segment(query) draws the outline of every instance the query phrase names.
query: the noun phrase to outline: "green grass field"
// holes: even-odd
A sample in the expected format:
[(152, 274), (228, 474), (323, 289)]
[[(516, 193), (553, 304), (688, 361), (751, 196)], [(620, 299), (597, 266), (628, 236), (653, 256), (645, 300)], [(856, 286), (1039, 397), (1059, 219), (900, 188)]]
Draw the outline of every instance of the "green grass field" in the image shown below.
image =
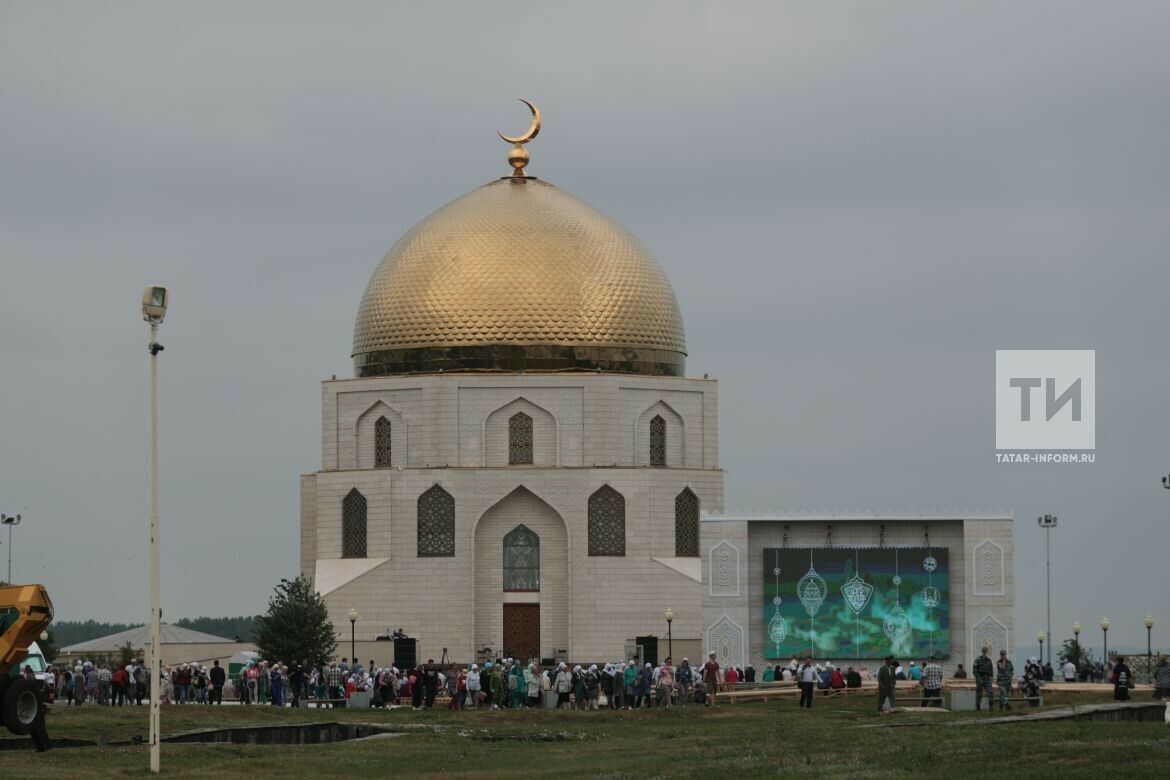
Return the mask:
[[(522, 711), (447, 712), (312, 710), (230, 707), (163, 707), (163, 735), (201, 728), (340, 720), (379, 723), (427, 724), (442, 727), (390, 738), (306, 746), (163, 745), (163, 774), (186, 777), (242, 778), (382, 776), (390, 773), (420, 775), (649, 777), (776, 776), (839, 776), (872, 778), (936, 775), (947, 777), (1163, 777), (1170, 766), (1170, 727), (1163, 723), (1065, 721), (979, 726), (964, 723), (978, 715), (900, 713), (877, 717), (871, 696), (818, 700), (813, 711), (799, 711), (794, 701), (632, 712)], [(42, 755), (29, 751), (0, 751), (0, 778), (120, 777), (149, 774), (147, 746), (56, 749)], [(147, 708), (56, 707), (48, 719), (51, 736), (117, 741), (147, 734)], [(1105, 697), (1058, 695), (1046, 697), (1046, 708), (1103, 701)], [(865, 728), (866, 724), (927, 722), (914, 728)]]

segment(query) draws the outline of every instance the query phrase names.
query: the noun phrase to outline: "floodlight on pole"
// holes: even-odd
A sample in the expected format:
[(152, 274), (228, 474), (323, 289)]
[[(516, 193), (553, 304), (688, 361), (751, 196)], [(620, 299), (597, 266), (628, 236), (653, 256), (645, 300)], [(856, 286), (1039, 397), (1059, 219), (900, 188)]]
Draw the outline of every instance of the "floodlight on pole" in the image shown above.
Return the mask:
[[(1054, 515), (1046, 514), (1038, 518), (1038, 525), (1046, 531), (1045, 537), (1046, 541), (1046, 632), (1051, 635), (1051, 578), (1050, 555), (1050, 530), (1058, 526), (1058, 518)], [(1051, 645), (1048, 653), (1051, 655)], [(1050, 656), (1047, 661), (1051, 662)], [(1045, 660), (1041, 657), (1041, 661)]]
[(1109, 660), (1107, 648), (1107, 632), (1110, 626), (1110, 622), (1107, 617), (1103, 617), (1100, 624), (1103, 632), (1103, 663), (1108, 665)]
[(146, 288), (141, 299), (142, 318), (150, 325), (151, 332), (148, 350), (151, 356), (151, 506), (150, 529), (151, 564), (151, 644), (150, 697), (150, 768), (153, 773), (160, 772), (160, 716), (161, 670), (161, 615), (159, 585), (158, 449), (158, 354), (165, 348), (157, 342), (158, 327), (164, 320), (169, 303), (169, 292), (165, 286), (153, 285)]
[(8, 565), (6, 582), (13, 585), (12, 572), (12, 531), (13, 527), (20, 524), (22, 520), (22, 516), (18, 514), (11, 516), (0, 514), (0, 524), (8, 525)]
[(1043, 657), (1043, 650), (1044, 642), (1046, 638), (1046, 633), (1042, 630), (1037, 632), (1036, 637), (1039, 643), (1040, 651), (1040, 655), (1039, 657), (1042, 661)]

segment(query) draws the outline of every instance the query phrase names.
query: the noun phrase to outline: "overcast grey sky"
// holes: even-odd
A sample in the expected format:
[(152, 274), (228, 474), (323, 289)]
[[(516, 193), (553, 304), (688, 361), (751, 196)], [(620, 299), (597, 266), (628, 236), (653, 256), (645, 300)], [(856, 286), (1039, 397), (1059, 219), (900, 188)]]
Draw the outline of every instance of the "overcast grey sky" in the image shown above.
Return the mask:
[[(1170, 544), (1170, 495), (1158, 482), (1167, 471), (1170, 199), (1169, 4), (1157, 2), (818, 2), (498, 4), (494, 3), (0, 3), (0, 511), (26, 515), (15, 535), (14, 579), (46, 583), (62, 618), (146, 620), (148, 609), (148, 353), (137, 299), (148, 282), (169, 284), (174, 302), (161, 336), (163, 605), (167, 617), (260, 612), (274, 583), (298, 569), (298, 474), (320, 468), (320, 379), (351, 374), (352, 321), (367, 279), (390, 244), (432, 209), (509, 170), (495, 130), (520, 132), (528, 121), (515, 96), (534, 99), (546, 116), (529, 171), (582, 197), (628, 226), (655, 252), (675, 287), (687, 326), (690, 374), (719, 377), (728, 509), (1012, 509), (1016, 515), (1016, 632), (1023, 648), (1044, 621), (1044, 541), (1034, 517), (1055, 512), (1053, 626), (1059, 639), (1078, 618), (1100, 653), (1100, 616), (1112, 618), (1111, 644), (1145, 644), (1141, 617), (1152, 611), (1163, 646), (1170, 635), (1165, 554)], [(1097, 463), (1090, 465), (998, 465), (994, 459), (994, 349), (1001, 348), (1097, 349)]]

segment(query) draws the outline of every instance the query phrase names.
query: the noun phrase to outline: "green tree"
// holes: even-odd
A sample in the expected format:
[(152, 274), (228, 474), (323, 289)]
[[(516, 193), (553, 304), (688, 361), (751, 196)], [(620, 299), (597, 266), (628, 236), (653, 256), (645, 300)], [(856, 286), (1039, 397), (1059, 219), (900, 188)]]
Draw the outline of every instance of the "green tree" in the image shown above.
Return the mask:
[(311, 664), (318, 665), (326, 663), (332, 658), (337, 645), (334, 628), (329, 619), (324, 599), (317, 593), (308, 579), (298, 576), (295, 580), (282, 579), (270, 599), (267, 613), (256, 620), (256, 645), (261, 655), (268, 660), (288, 662), (307, 659)]
[(118, 648), (120, 662), (120, 666), (124, 667), (139, 657), (135, 650), (128, 640), (125, 644)]
[(1070, 638), (1065, 640), (1061, 649), (1058, 653), (1058, 658), (1061, 665), (1071, 660), (1078, 671), (1079, 675), (1091, 669), (1093, 662), (1092, 652), (1082, 647), (1077, 638)]

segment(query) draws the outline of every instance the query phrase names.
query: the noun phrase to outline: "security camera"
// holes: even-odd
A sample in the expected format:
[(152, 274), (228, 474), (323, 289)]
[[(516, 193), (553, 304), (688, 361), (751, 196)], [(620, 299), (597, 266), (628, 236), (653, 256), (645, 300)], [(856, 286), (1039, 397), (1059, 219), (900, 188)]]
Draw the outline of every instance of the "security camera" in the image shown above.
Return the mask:
[(153, 324), (160, 324), (164, 319), (169, 301), (169, 293), (166, 287), (156, 285), (145, 288), (142, 298), (142, 311), (144, 320)]

